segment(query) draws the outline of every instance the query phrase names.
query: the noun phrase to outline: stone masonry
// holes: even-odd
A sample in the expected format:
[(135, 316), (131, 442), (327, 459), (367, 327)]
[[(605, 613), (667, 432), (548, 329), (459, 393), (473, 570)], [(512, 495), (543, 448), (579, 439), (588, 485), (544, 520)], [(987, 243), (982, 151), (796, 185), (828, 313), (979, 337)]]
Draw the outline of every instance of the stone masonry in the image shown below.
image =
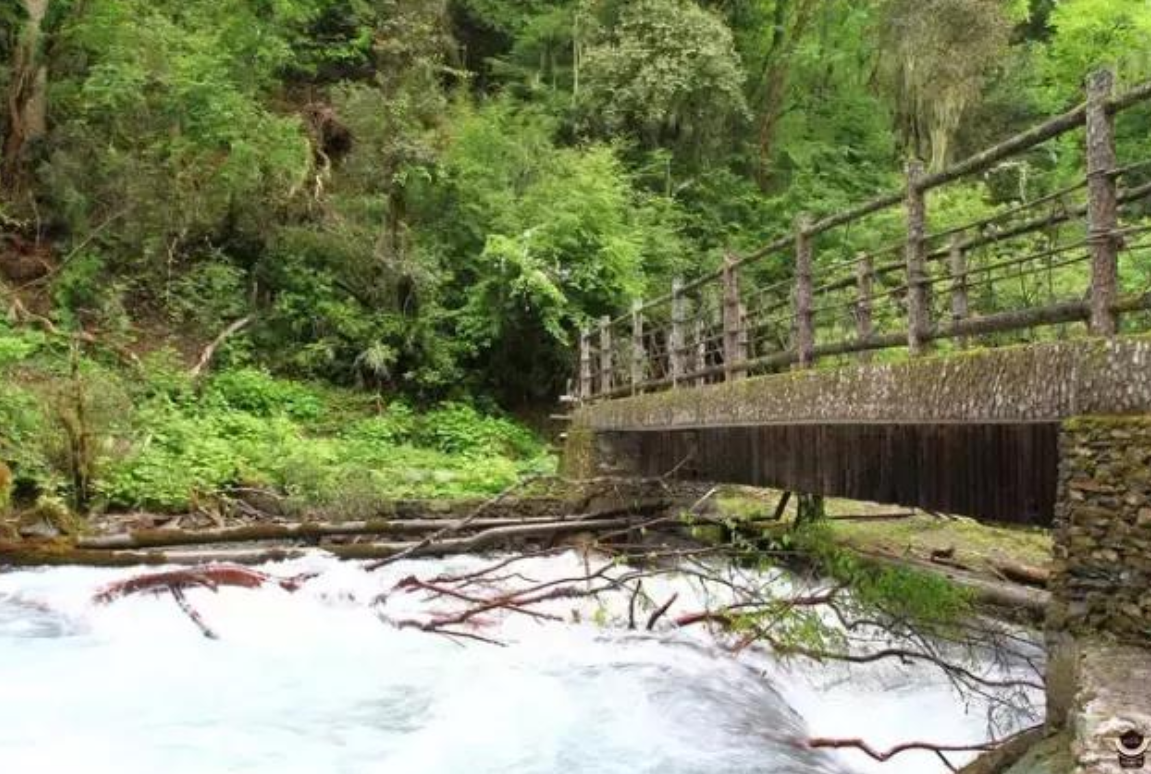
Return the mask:
[(1064, 422), (1060, 440), (1060, 473), (1055, 520), (1055, 551), (1052, 590), (1057, 603), (1052, 607), (1051, 628), (1082, 632), (1105, 632), (1121, 640), (1137, 644), (1151, 643), (1151, 417), (1147, 416), (1078, 417)]

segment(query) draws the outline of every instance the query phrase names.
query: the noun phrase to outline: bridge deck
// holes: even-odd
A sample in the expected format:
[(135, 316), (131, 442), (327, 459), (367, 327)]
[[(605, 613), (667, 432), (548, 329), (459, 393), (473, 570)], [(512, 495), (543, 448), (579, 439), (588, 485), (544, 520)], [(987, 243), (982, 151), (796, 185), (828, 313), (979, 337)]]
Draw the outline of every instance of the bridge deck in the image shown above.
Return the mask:
[(674, 469), (682, 477), (785, 488), (795, 491), (919, 507), (997, 521), (1044, 525), (1052, 522), (1058, 473), (1060, 422), (1082, 414), (1151, 414), (1151, 338), (1139, 336), (1110, 339), (1086, 338), (831, 370), (818, 369), (585, 404), (576, 412), (567, 457), (578, 460), (580, 439), (591, 440), (583, 455), (591, 464), (570, 473), (592, 475), (607, 471), (658, 477)]

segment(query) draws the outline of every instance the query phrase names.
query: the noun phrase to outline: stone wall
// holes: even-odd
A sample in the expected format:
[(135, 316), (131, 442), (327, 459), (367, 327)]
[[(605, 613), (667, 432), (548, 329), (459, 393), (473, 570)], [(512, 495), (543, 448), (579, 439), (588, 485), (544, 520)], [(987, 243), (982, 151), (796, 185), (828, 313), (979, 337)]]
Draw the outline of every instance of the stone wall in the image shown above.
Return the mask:
[(888, 422), (1057, 420), (1083, 414), (1108, 413), (1151, 413), (1151, 337), (1142, 336), (1111, 339), (1085, 338), (962, 352), (885, 364), (799, 371), (695, 388), (685, 388), (590, 404), (577, 411), (576, 425), (598, 429), (634, 429), (736, 424), (821, 422)]
[(1060, 468), (1055, 527), (1055, 553), (1052, 582), (1055, 601), (1051, 611), (1050, 629), (1082, 633), (1106, 632), (1124, 640), (1144, 644), (1151, 642), (1151, 416), (1112, 416), (1108, 417), (1080, 417), (1064, 421), (1060, 438)]
[(1120, 644), (1102, 635), (1085, 635), (1078, 638), (1068, 636), (1061, 641), (1059, 650), (1052, 653), (1048, 663), (1048, 729), (1061, 734), (1054, 738), (1065, 747), (1068, 759), (1053, 767), (1021, 771), (1046, 771), (1054, 774), (1121, 774), (1132, 769), (1121, 764), (1117, 743), (1122, 735), (1134, 731), (1145, 738), (1151, 738), (1151, 704), (1148, 700), (1148, 688), (1151, 684), (1151, 649)]

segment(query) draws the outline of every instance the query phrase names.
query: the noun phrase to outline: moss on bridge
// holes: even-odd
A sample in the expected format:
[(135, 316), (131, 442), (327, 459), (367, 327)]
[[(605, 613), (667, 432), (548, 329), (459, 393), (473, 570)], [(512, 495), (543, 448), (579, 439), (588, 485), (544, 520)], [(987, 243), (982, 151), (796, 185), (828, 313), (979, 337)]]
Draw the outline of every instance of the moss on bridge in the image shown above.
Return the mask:
[(1085, 338), (964, 351), (893, 362), (774, 374), (696, 388), (686, 387), (585, 405), (576, 413), (575, 426), (597, 429), (628, 429), (719, 424), (819, 422), (850, 422), (1027, 421), (1061, 419), (1084, 413), (1151, 413), (1151, 336), (1143, 335), (1111, 339)]

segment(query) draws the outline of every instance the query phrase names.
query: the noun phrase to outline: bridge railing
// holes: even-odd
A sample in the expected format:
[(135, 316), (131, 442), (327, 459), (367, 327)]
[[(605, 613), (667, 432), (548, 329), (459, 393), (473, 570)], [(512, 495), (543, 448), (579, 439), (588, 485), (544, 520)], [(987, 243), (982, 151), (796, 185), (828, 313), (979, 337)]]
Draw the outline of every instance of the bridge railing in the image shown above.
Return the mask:
[[(1086, 100), (1077, 107), (941, 171), (928, 175), (919, 161), (909, 162), (903, 189), (819, 219), (801, 214), (791, 232), (747, 255), (726, 254), (720, 267), (688, 282), (675, 280), (668, 294), (642, 303), (581, 332), (577, 385), (580, 400), (610, 398), (671, 387), (693, 386), (852, 357), (865, 361), (884, 349), (919, 356), (936, 347), (962, 347), (1022, 341), (1044, 329), (1068, 336), (1072, 324), (1085, 324), (1092, 335), (1114, 336), (1126, 315), (1129, 327), (1151, 328), (1151, 262), (1141, 270), (1128, 257), (1151, 250), (1151, 159), (1121, 159), (1115, 132), (1116, 115), (1151, 100), (1151, 81), (1115, 96), (1111, 72), (1102, 69), (1088, 77)], [(965, 219), (946, 186), (985, 173), (1073, 132), (1081, 132), (1082, 176), (1036, 196)], [(929, 194), (943, 198), (939, 206), (929, 209)]]

